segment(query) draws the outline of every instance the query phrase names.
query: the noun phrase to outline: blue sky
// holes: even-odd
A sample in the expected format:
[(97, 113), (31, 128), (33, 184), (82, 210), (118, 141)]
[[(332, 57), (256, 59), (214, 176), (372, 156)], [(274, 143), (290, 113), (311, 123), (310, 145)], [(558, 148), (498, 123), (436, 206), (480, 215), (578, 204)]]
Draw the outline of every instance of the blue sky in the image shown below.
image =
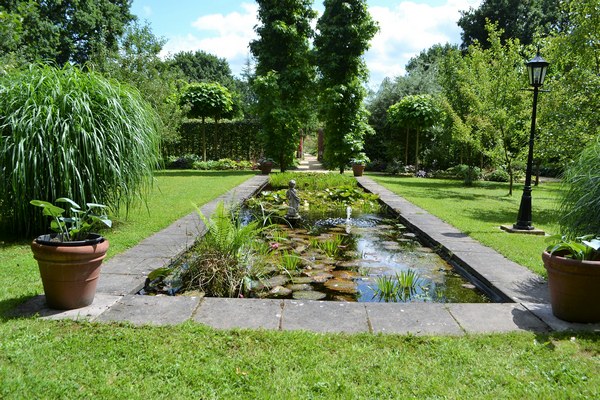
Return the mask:
[[(256, 13), (258, 7), (255, 1), (248, 0), (133, 0), (132, 12), (143, 21), (147, 21), (151, 26), (154, 34), (167, 40), (162, 56), (179, 52), (202, 50), (228, 60), (234, 74), (239, 75), (249, 54), (248, 43), (257, 37), (252, 28), (257, 24)], [(365, 56), (370, 73), (369, 87), (376, 89), (385, 77), (392, 78), (405, 73), (404, 67), (409, 59), (421, 51), (437, 43), (460, 43), (460, 30), (456, 24), (459, 17), (459, 11), (478, 6), (482, 0), (368, 0), (369, 11), (380, 26), (380, 31), (371, 43), (371, 47)], [(316, 0), (313, 7), (320, 13), (323, 9), (322, 0)]]

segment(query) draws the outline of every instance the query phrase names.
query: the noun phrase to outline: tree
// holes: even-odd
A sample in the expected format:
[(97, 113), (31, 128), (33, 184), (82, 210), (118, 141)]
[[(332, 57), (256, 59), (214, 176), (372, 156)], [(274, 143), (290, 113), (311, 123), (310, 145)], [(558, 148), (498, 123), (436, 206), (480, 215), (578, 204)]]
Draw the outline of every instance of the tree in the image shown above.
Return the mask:
[(564, 168), (579, 157), (580, 153), (600, 135), (600, 65), (600, 3), (596, 0), (570, 0), (563, 3), (562, 12), (568, 15), (569, 23), (567, 29), (555, 33), (545, 40), (542, 54), (550, 63), (546, 86), (552, 91), (541, 97), (540, 112), (540, 136), (538, 140), (540, 145), (536, 147), (537, 158), (547, 162), (555, 163)]
[(124, 34), (119, 41), (119, 51), (101, 51), (94, 53), (90, 67), (104, 75), (136, 87), (146, 101), (150, 103), (162, 120), (162, 137), (163, 143), (171, 143), (179, 139), (179, 129), (183, 120), (183, 113), (178, 104), (179, 91), (185, 83), (180, 72), (171, 68), (169, 64), (160, 59), (159, 54), (166, 41), (155, 36), (148, 24), (141, 25), (136, 21), (127, 26)]
[(181, 104), (189, 107), (188, 118), (201, 118), (203, 127), (202, 133), (203, 151), (203, 160), (207, 161), (205, 119), (208, 117), (214, 118), (217, 122), (223, 114), (231, 111), (233, 102), (231, 95), (228, 89), (216, 82), (211, 83), (203, 82), (190, 84), (185, 90), (181, 97)]
[(484, 0), (477, 9), (471, 8), (467, 11), (462, 11), (458, 24), (461, 29), (462, 49), (465, 50), (477, 41), (486, 48), (489, 42), (486, 26), (489, 22), (496, 23), (503, 32), (501, 37), (502, 41), (510, 38), (517, 39), (523, 44), (531, 44), (537, 31), (544, 35), (560, 27), (564, 23), (559, 12), (559, 1), (553, 0)]
[(322, 95), (320, 99), (320, 115), (325, 124), (325, 144), (324, 159), (327, 164), (343, 172), (350, 160), (363, 150), (364, 135), (373, 132), (368, 123), (368, 112), (363, 103), (366, 92), (363, 85), (368, 76), (366, 65), (362, 57), (368, 48), (370, 41), (379, 29), (368, 12), (366, 0), (324, 0), (325, 11), (317, 23), (318, 34), (315, 39), (315, 59), (321, 75), (320, 86)]
[(292, 164), (293, 158), (299, 143), (300, 132), (305, 123), (310, 117), (315, 71), (309, 60), (309, 39), (314, 35), (310, 22), (317, 14), (310, 8), (312, 0), (258, 0), (259, 8), (258, 15), (260, 24), (255, 28), (259, 38), (250, 43), (250, 48), (257, 61), (256, 68), (256, 76), (253, 83), (257, 96), (257, 104), (256, 108), (261, 124), (262, 137), (266, 156), (277, 161), (282, 171)]
[(391, 106), (388, 110), (389, 119), (394, 125), (399, 127), (404, 126), (406, 130), (405, 159), (405, 165), (408, 165), (408, 147), (409, 133), (410, 129), (415, 129), (415, 170), (419, 171), (419, 138), (420, 134), (423, 130), (431, 128), (435, 123), (438, 117), (439, 113), (432, 95), (413, 95), (404, 97), (401, 101)]
[(201, 51), (189, 52), (180, 52), (175, 54), (168, 60), (168, 64), (179, 69), (189, 82), (216, 82), (232, 90), (234, 83), (234, 79), (229, 64), (226, 59)]
[[(136, 18), (130, 13), (130, 0), (51, 0), (35, 2), (24, 0), (0, 0), (0, 7), (4, 12), (17, 14), (21, 16), (22, 31), (20, 39), (20, 50), (28, 61), (50, 60), (61, 66), (70, 62), (82, 65), (90, 59), (92, 54), (104, 48), (110, 51), (116, 51), (118, 47), (118, 40), (123, 33), (127, 24)], [(5, 51), (0, 44), (0, 51)]]

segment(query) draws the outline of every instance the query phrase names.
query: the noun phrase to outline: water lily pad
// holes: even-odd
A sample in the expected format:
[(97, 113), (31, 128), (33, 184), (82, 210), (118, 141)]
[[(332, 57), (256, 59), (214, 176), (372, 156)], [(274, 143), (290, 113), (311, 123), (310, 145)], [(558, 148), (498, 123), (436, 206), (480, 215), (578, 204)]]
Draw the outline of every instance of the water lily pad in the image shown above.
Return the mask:
[(348, 280), (336, 278), (335, 279), (331, 279), (325, 282), (325, 287), (330, 290), (335, 291), (342, 293), (352, 294), (357, 292), (357, 287), (356, 283), (351, 280)]
[(313, 287), (309, 284), (306, 283), (302, 284), (296, 284), (288, 285), (287, 288), (288, 288), (292, 291), (309, 291), (313, 290)]
[(301, 300), (321, 300), (325, 298), (326, 294), (321, 292), (315, 291), (295, 291), (297, 292), (293, 292), (292, 296), (294, 299)]
[(289, 297), (290, 294), (292, 294), (292, 289), (285, 287), (281, 286), (277, 286), (275, 287), (269, 291), (269, 297), (281, 298), (284, 297)]

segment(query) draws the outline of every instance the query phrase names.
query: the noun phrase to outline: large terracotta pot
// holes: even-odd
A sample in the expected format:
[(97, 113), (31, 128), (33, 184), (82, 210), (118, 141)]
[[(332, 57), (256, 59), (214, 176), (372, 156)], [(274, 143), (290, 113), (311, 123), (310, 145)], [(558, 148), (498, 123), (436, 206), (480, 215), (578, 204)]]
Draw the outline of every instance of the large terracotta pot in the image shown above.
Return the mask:
[(365, 169), (365, 165), (359, 164), (353, 164), (352, 167), (354, 176), (362, 176)]
[(47, 303), (50, 308), (66, 310), (80, 308), (92, 304), (94, 298), (101, 265), (109, 246), (109, 242), (105, 239), (98, 236), (94, 242), (63, 243), (44, 240), (48, 235), (44, 235), (32, 242), (31, 246), (34, 256), (38, 263)]
[(549, 252), (543, 252), (542, 257), (547, 273), (553, 314), (560, 319), (571, 322), (589, 323), (600, 322), (600, 261), (582, 261), (574, 260), (555, 255), (550, 256)]
[(259, 169), (261, 170), (261, 174), (265, 175), (269, 175), (271, 172), (273, 165), (273, 163), (269, 162), (264, 162), (259, 165)]

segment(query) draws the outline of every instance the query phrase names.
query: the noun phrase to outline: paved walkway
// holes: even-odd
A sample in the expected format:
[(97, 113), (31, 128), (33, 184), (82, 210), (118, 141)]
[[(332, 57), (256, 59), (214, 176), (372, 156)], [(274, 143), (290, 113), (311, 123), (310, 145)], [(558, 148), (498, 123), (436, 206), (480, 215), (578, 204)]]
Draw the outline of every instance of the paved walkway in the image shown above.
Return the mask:
[[(462, 267), (478, 286), (492, 285), (494, 289), (488, 294), (500, 302), (487, 304), (383, 303), (359, 303), (312, 301), (152, 296), (135, 295), (143, 286), (146, 275), (151, 271), (166, 264), (191, 245), (197, 235), (203, 233), (205, 228), (195, 212), (177, 221), (167, 228), (104, 263), (95, 300), (91, 306), (75, 310), (63, 311), (47, 309), (43, 295), (37, 296), (14, 309), (14, 316), (36, 315), (45, 319), (79, 319), (102, 322), (125, 321), (135, 324), (175, 324), (190, 320), (220, 329), (239, 328), (286, 330), (306, 330), (318, 332), (359, 332), (427, 335), (431, 334), (460, 335), (489, 332), (530, 331), (541, 332), (571, 330), (600, 331), (600, 324), (569, 324), (554, 317), (549, 306), (546, 283), (528, 270), (508, 260), (491, 249), (483, 246), (456, 229), (379, 185), (369, 178), (360, 176), (357, 181), (367, 190), (379, 194), (383, 202), (400, 214), (404, 224), (410, 227), (424, 240), (447, 256), (451, 262)], [(211, 215), (219, 201), (230, 203), (241, 202), (261, 189), (267, 183), (267, 176), (257, 175), (224, 195), (205, 205), (201, 210), (206, 215)]]
[(301, 160), (298, 166), (297, 171), (320, 172), (329, 172), (323, 168), (322, 164), (318, 161), (316, 156), (309, 155), (305, 155), (303, 160)]

